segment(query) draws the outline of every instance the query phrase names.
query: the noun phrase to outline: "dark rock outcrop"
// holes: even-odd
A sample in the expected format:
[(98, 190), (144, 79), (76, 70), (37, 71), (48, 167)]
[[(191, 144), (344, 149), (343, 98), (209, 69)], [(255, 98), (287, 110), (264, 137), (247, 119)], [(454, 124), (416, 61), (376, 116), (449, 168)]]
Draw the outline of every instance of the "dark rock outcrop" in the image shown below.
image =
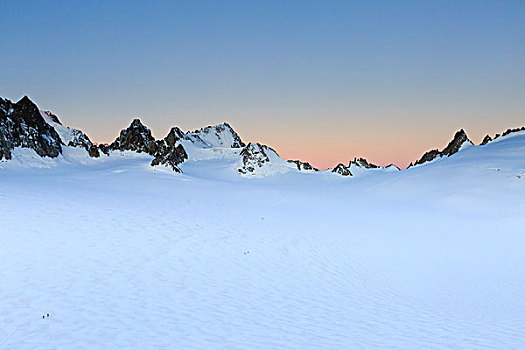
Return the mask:
[(452, 141), (444, 148), (442, 152), (441, 151), (442, 156), (450, 156), (458, 152), (461, 147), (462, 147), (464, 143), (468, 142), (468, 143), (472, 144), (472, 143), (468, 138), (464, 130), (462, 128), (460, 131), (456, 132)]
[(105, 154), (105, 155), (109, 155), (109, 150), (110, 152), (109, 145), (107, 144), (99, 144), (98, 147), (99, 151)]
[(481, 141), (480, 145), (484, 145), (491, 141), (510, 134), (516, 132), (525, 131), (525, 127), (520, 127), (522, 128), (510, 128), (501, 134), (496, 134), (493, 139), (488, 135), (486, 135), (482, 142)]
[(67, 145), (74, 147), (81, 147), (85, 148), (88, 153), (90, 157), (99, 157), (100, 155), (99, 151), (97, 147), (93, 145), (88, 136), (81, 131), (76, 129), (70, 129), (70, 131), (72, 138)]
[(360, 167), (363, 167), (367, 169), (373, 169), (380, 168), (380, 166), (370, 163), (364, 158), (359, 158), (355, 157), (354, 160), (350, 161), (348, 167), (350, 167), (353, 165)]
[(144, 152), (151, 155), (155, 155), (157, 153), (158, 147), (151, 133), (150, 129), (143, 125), (139, 119), (134, 119), (129, 127), (121, 131), (119, 136), (109, 147), (110, 150), (118, 150), (123, 151), (128, 150), (140, 153)]
[(57, 116), (50, 111), (41, 111), (45, 114), (54, 122), (60, 125), (62, 125), (62, 124)]
[(413, 165), (418, 165), (435, 160), (436, 158), (441, 157), (447, 156), (448, 157), (458, 152), (461, 147), (466, 143), (473, 144), (468, 138), (464, 130), (462, 129), (456, 133), (452, 141), (441, 151), (435, 149), (427, 152), (418, 160)]
[(153, 166), (160, 165), (164, 165), (168, 167), (177, 172), (182, 172), (178, 166), (180, 164), (187, 160), (188, 156), (184, 148), (181, 144), (177, 144), (184, 136), (181, 130), (177, 127), (173, 127), (168, 134), (164, 139), (156, 142), (157, 146), (157, 150), (154, 158), (151, 164)]
[(505, 136), (512, 133), (516, 132), (523, 131), (525, 130), (525, 127), (521, 127), (521, 128), (508, 129), (504, 132), (503, 132), (501, 136)]
[(87, 135), (80, 130), (67, 127), (63, 126), (60, 121), (56, 115), (49, 111), (39, 111), (46, 116), (43, 119), (55, 129), (59, 135), (63, 144), (72, 147), (81, 147), (85, 149), (88, 153), (90, 157), (99, 157), (100, 155), (97, 147), (93, 145), (93, 144)]
[(510, 134), (516, 132), (525, 131), (525, 127), (522, 127), (518, 128), (510, 128), (505, 131), (501, 134), (496, 134), (493, 139), (488, 135), (486, 135), (482, 142), (481, 141), (480, 145), (485, 145), (489, 142), (493, 140), (495, 140), (499, 138)]
[(340, 162), (337, 166), (332, 169), (332, 172), (344, 176), (353, 176), (349, 168), (345, 166), (341, 163)]
[(296, 165), (298, 170), (303, 171), (318, 171), (318, 169), (314, 167), (310, 164), (307, 162), (302, 162), (298, 160), (287, 160), (288, 163), (292, 163)]
[(240, 154), (241, 158), (242, 165), (237, 171), (242, 174), (255, 173), (256, 169), (264, 166), (265, 164), (270, 162), (270, 159), (268, 155), (268, 151), (276, 152), (267, 146), (256, 143), (250, 143), (244, 147)]
[(481, 145), (485, 145), (491, 141), (494, 140), (488, 135), (486, 135), (480, 144)]
[(32, 148), (40, 157), (49, 157), (54, 158), (63, 152), (61, 146), (63, 144), (55, 129), (46, 122), (42, 116), (37, 106), (25, 95), (19, 102), (13, 103), (9, 100), (0, 98), (0, 160), (13, 158), (11, 152), (15, 147)]
[(155, 157), (151, 162), (151, 166), (164, 165), (177, 172), (182, 172), (178, 165), (189, 158), (183, 146), (178, 142), (185, 138), (184, 133), (177, 127), (173, 127), (168, 134), (163, 140), (155, 140), (151, 133), (150, 129), (143, 125), (139, 119), (134, 119), (130, 126), (126, 129), (122, 130), (118, 138), (110, 146), (100, 145), (99, 148), (102, 152), (108, 154), (110, 150), (118, 150), (122, 151), (127, 150), (134, 151), (139, 153), (143, 152)]

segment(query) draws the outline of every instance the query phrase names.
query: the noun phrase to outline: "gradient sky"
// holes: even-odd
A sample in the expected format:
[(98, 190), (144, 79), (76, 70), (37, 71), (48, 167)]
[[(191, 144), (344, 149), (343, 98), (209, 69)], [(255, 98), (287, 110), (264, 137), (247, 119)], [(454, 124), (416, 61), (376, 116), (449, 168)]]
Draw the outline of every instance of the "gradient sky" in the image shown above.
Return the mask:
[(283, 157), (308, 161), (321, 168), (330, 167), (359, 155), (382, 165), (393, 163), (405, 166), (429, 149), (445, 146), (457, 129), (464, 128), (473, 141), (479, 142), (485, 134), (525, 125), (525, 1), (139, 1), (20, 1), (2, 0), (0, 28), (0, 96), (16, 100), (26, 94), (42, 108), (54, 111), (64, 124), (82, 129), (96, 142), (110, 142), (136, 117), (140, 117), (157, 138), (164, 137), (174, 124), (187, 131), (228, 120), (245, 141), (256, 141), (270, 145)]

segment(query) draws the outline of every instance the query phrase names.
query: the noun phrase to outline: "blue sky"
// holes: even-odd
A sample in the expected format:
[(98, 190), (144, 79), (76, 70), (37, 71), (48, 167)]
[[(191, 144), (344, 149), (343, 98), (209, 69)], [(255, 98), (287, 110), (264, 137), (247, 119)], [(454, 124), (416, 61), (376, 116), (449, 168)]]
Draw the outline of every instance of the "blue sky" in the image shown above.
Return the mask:
[(456, 130), (463, 127), (475, 142), (486, 134), (525, 124), (525, 1), (158, 1), (3, 1), (2, 5), (0, 75), (0, 96), (16, 100), (27, 93), (42, 109), (51, 109), (68, 125), (81, 128), (96, 142), (109, 142), (135, 117), (139, 116), (157, 137), (164, 137), (171, 126), (177, 125), (187, 130), (228, 120), (245, 140), (266, 142), (286, 158), (300, 158), (325, 168), (361, 155), (381, 164), (394, 162), (403, 166), (428, 149), (444, 146)]

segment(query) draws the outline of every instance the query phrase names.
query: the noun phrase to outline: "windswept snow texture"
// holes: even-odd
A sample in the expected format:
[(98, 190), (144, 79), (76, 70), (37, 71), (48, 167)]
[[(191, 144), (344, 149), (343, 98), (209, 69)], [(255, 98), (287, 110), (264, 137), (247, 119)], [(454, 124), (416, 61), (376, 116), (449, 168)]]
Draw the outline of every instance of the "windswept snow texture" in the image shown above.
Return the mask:
[(239, 149), (187, 150), (197, 158), (181, 163), (182, 175), (161, 167), (149, 167), (153, 156), (126, 151), (92, 159), (83, 150), (64, 146), (64, 157), (40, 158), (32, 149), (15, 149), (12, 161), (0, 162), (0, 349), (437, 349), (524, 349), (525, 341), (525, 134), (509, 134), (481, 147), (472, 146), (428, 164), (402, 171), (383, 171), (361, 177), (344, 177), (328, 172), (285, 171), (261, 178), (237, 175)]

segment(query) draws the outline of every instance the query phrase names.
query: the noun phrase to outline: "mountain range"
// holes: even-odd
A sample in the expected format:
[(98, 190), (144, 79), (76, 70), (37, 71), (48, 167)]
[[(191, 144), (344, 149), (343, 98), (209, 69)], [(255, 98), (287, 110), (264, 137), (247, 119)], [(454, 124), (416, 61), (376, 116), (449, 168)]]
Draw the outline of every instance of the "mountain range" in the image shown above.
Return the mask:
[[(119, 136), (110, 144), (94, 144), (83, 131), (64, 126), (56, 115), (49, 111), (42, 110), (25, 95), (16, 103), (0, 97), (0, 161), (12, 159), (15, 148), (31, 149), (40, 157), (56, 158), (61, 156), (65, 157), (64, 148), (76, 148), (85, 150), (85, 154), (92, 158), (108, 157), (127, 151), (146, 154), (151, 157), (150, 165), (154, 167), (162, 166), (179, 173), (183, 172), (183, 164), (188, 161), (196, 161), (206, 159), (226, 158), (230, 160), (237, 173), (244, 176), (262, 176), (292, 171), (315, 172), (320, 171), (308, 163), (298, 160), (283, 160), (272, 147), (258, 143), (245, 144), (235, 130), (227, 123), (202, 128), (198, 130), (185, 132), (174, 126), (164, 139), (156, 140), (149, 129), (138, 119), (134, 119), (126, 129), (121, 130)], [(465, 148), (474, 146), (462, 128), (454, 136), (448, 145), (442, 150), (434, 149), (423, 154), (421, 158), (410, 164), (409, 168), (431, 162), (437, 159), (451, 156)], [(398, 167), (393, 164), (384, 167), (369, 163), (365, 158), (354, 158), (347, 165), (340, 163), (332, 169), (325, 170), (342, 176), (351, 176), (380, 171), (400, 171)], [(492, 138), (488, 134), (480, 145), (485, 145), (500, 137), (511, 133), (525, 130), (525, 127), (514, 129), (510, 129)]]

